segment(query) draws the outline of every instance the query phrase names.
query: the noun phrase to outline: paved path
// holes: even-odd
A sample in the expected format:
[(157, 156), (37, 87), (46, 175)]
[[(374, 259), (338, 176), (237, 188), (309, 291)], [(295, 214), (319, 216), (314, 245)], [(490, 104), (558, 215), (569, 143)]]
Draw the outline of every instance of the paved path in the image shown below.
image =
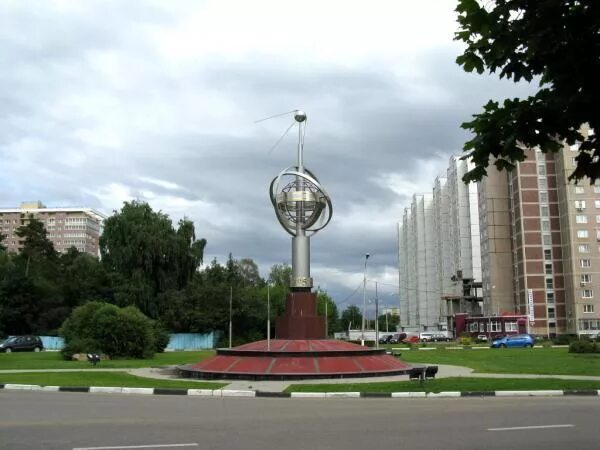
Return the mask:
[[(409, 375), (398, 375), (394, 376), (333, 379), (299, 380), (285, 381), (260, 381), (238, 380), (209, 380), (211, 381), (227, 383), (227, 389), (256, 390), (274, 392), (280, 392), (286, 389), (289, 385), (301, 383), (316, 384), (364, 383), (381, 382), (407, 381)], [(439, 372), (435, 375), (439, 378), (456, 377), (499, 378), (519, 378), (528, 379), (545, 378), (600, 381), (600, 376), (566, 375), (520, 374), (474, 373), (472, 368), (460, 366), (438, 364)], [(172, 368), (135, 368), (131, 369), (123, 368), (93, 368), (81, 370), (75, 369), (24, 370), (0, 370), (0, 374), (25, 372), (32, 373), (55, 372), (125, 372), (141, 377), (161, 379), (180, 379)], [(196, 381), (200, 383), (207, 380), (186, 379), (186, 381)]]

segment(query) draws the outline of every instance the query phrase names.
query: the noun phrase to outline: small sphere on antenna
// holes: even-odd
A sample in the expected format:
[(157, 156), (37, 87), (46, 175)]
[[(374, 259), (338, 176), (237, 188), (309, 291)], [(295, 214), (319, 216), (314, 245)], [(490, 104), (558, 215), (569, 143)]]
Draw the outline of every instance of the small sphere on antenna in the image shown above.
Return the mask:
[(297, 122), (302, 122), (306, 120), (306, 113), (300, 110), (297, 110), (295, 113), (294, 117)]

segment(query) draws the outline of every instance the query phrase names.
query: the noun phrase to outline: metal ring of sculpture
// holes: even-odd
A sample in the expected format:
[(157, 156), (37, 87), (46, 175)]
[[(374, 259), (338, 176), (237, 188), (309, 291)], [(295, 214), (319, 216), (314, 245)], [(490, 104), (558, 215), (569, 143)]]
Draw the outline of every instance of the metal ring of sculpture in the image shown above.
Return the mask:
[[(292, 236), (296, 236), (296, 231), (298, 220), (301, 224), (301, 228), (312, 235), (327, 226), (332, 217), (332, 204), (329, 196), (316, 177), (310, 170), (303, 167), (303, 171), (299, 171), (297, 166), (290, 166), (282, 171), (272, 181), (270, 187), (270, 196), (277, 218), (284, 229)], [(280, 189), (284, 177), (294, 177), (293, 181), (287, 183)]]

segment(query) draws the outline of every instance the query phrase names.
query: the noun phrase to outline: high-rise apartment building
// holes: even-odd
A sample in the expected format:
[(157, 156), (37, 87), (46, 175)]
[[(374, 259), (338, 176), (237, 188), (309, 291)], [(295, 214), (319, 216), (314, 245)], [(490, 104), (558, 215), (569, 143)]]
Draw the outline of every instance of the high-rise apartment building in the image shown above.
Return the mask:
[(479, 223), (476, 184), (464, 185), (461, 179), (468, 169), (469, 163), (452, 156), (446, 177), (437, 177), (432, 193), (414, 195), (410, 208), (406, 208), (402, 221), (398, 226), (398, 234), (400, 277), (400, 326), (406, 330), (445, 330), (452, 328), (451, 321), (454, 314), (460, 312), (478, 313), (480, 298), (475, 294), (481, 286), (481, 264), (479, 238)]
[(405, 209), (402, 224), (399, 229), (400, 237), (399, 242), (399, 255), (405, 263), (405, 272), (401, 274), (401, 289), (404, 300), (401, 304), (400, 316), (404, 326), (416, 329), (436, 329), (439, 321), (439, 298), (436, 281), (434, 241), (432, 237), (434, 233), (433, 200), (432, 194), (414, 194), (410, 208)]
[[(571, 147), (565, 146), (562, 153), (557, 155), (556, 160), (557, 184), (565, 187), (558, 190), (559, 218), (561, 234), (562, 267), (564, 283), (566, 318), (565, 328), (568, 333), (585, 334), (597, 334), (600, 330), (600, 185), (590, 186), (586, 180), (576, 184), (568, 182), (568, 177), (574, 168), (578, 147), (575, 145)], [(593, 133), (584, 126), (583, 133)]]
[(527, 331), (536, 335), (576, 334), (597, 334), (600, 329), (600, 186), (590, 186), (587, 180), (575, 185), (567, 179), (574, 169), (578, 149), (576, 145), (555, 154), (545, 154), (537, 150), (529, 150), (525, 161), (518, 163), (511, 172), (498, 172), (492, 166), (487, 176), (480, 183), (465, 185), (461, 178), (470, 168), (469, 163), (453, 156), (445, 177), (435, 178), (432, 194), (415, 195), (398, 226), (400, 303), (400, 325), (405, 330), (452, 329), (453, 319), (458, 313), (489, 317), (512, 315), (527, 316)]
[(539, 151), (530, 151), (526, 160), (517, 164), (514, 170), (507, 173), (490, 170), (488, 176), (480, 184), (480, 204), (482, 248), (484, 310), (487, 315), (513, 311), (527, 315), (529, 332), (540, 335), (571, 334), (594, 334), (600, 331), (600, 303), (597, 298), (600, 291), (600, 186), (590, 186), (586, 180), (576, 184), (567, 180), (576, 165), (577, 146), (565, 146), (562, 151), (555, 154), (544, 154)]
[(82, 252), (86, 252), (95, 256), (99, 256), (99, 237), (101, 233), (103, 221), (106, 217), (99, 212), (90, 208), (48, 208), (38, 201), (36, 202), (23, 202), (18, 208), (0, 208), (0, 234), (7, 236), (3, 242), (9, 252), (18, 252), (22, 245), (19, 238), (15, 233), (20, 226), (26, 224), (31, 217), (41, 221), (44, 225), (49, 239), (53, 242), (55, 249), (59, 252), (64, 252), (73, 247)]

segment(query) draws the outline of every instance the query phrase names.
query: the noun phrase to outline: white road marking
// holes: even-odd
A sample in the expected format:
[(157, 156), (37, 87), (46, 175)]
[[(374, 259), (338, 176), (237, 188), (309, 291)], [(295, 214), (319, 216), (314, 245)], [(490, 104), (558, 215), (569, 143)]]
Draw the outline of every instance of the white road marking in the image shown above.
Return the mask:
[(145, 445), (123, 446), (113, 446), (91, 447), (87, 447), (73, 448), (73, 450), (107, 450), (130, 449), (135, 449), (158, 448), (163, 448), (186, 447), (192, 447), (200, 445), (196, 443), (184, 443), (182, 444), (153, 444)]
[(528, 426), (509, 427), (503, 428), (488, 428), (487, 431), (504, 431), (523, 430), (538, 429), (561, 428), (569, 428), (575, 426), (572, 424), (559, 424), (555, 425), (550, 425)]

